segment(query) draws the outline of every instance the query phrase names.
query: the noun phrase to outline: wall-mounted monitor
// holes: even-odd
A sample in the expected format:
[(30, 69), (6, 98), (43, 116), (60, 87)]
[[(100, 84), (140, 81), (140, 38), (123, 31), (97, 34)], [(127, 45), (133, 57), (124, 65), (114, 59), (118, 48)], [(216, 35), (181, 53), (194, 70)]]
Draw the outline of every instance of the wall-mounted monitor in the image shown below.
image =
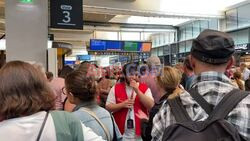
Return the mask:
[(121, 51), (123, 44), (121, 41), (106, 41), (106, 49), (108, 50)]
[(106, 50), (106, 41), (104, 40), (90, 40), (90, 50), (102, 51)]
[(91, 39), (90, 42), (90, 51), (110, 51), (127, 52), (150, 52), (152, 47), (152, 43), (150, 42), (131, 41), (125, 41), (109, 40), (105, 40)]
[(78, 55), (76, 56), (77, 60), (84, 61), (92, 60), (91, 59), (91, 55)]
[(138, 43), (136, 42), (125, 41), (124, 44), (123, 52), (124, 51), (129, 51), (127, 52), (133, 51), (134, 52), (138, 51)]
[(142, 43), (142, 46), (141, 51), (144, 52), (150, 52), (152, 47), (152, 43), (148, 42), (146, 43)]

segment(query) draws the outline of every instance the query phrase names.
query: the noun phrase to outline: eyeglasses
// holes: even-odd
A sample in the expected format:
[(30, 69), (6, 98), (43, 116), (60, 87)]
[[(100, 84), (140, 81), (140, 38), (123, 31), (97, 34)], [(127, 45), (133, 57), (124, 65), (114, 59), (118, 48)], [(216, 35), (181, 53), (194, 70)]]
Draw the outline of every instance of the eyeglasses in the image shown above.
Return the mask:
[(65, 87), (62, 88), (62, 93), (65, 95), (67, 95), (67, 91)]

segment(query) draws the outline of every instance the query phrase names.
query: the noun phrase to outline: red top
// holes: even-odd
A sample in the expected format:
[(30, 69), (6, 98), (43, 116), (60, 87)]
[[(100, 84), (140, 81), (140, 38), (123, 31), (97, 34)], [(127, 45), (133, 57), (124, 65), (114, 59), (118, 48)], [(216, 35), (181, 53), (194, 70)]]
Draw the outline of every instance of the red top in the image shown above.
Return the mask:
[[(139, 110), (143, 111), (146, 114), (148, 114), (147, 110), (142, 104), (140, 101), (138, 96), (136, 96), (134, 106), (134, 112), (135, 118), (134, 116), (135, 122), (135, 132), (137, 136), (141, 136), (141, 125), (140, 118), (136, 115), (139, 115)], [(127, 107), (122, 109), (114, 113), (113, 114), (113, 115), (121, 133), (122, 134), (124, 134), (126, 119), (128, 111)], [(128, 99), (128, 97), (126, 91), (126, 84), (124, 83), (119, 83), (115, 85), (115, 92), (116, 104), (122, 103), (124, 101)], [(144, 94), (148, 88), (146, 84), (141, 84), (140, 82), (139, 86), (139, 90)]]

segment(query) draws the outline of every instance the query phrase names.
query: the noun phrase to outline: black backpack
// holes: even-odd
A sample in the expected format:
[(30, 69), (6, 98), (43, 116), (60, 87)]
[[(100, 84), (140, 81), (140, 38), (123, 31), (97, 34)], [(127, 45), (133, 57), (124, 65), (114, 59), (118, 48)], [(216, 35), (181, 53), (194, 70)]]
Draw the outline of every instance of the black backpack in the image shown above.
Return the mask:
[(218, 105), (213, 108), (201, 95), (197, 93), (195, 89), (191, 89), (190, 94), (197, 102), (206, 112), (210, 116), (204, 121), (192, 121), (184, 107), (181, 102), (180, 97), (168, 100), (169, 105), (173, 114), (175, 118), (176, 122), (175, 124), (171, 125), (165, 129), (162, 141), (245, 141), (239, 134), (236, 128), (231, 124), (225, 120), (227, 116), (241, 100), (245, 98), (249, 93), (235, 89), (230, 92), (220, 101)]

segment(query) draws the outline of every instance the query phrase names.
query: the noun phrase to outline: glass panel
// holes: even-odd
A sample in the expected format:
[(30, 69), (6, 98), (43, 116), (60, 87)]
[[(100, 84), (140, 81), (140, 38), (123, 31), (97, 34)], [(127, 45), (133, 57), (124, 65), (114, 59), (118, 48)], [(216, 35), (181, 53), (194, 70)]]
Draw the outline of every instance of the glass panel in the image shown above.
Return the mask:
[(195, 38), (199, 35), (200, 31), (200, 21), (196, 21), (194, 22), (193, 23), (193, 38)]
[(203, 21), (200, 21), (200, 26), (201, 32), (206, 29), (208, 29), (208, 24), (209, 22), (205, 20), (201, 20)]
[(249, 33), (248, 29), (244, 29), (246, 30), (243, 30), (235, 32), (230, 33), (230, 34), (234, 40), (236, 45), (238, 44), (242, 44), (249, 43)]
[(157, 52), (157, 48), (153, 48), (155, 49), (152, 49), (151, 56), (157, 56), (158, 55)]
[(250, 4), (243, 6), (238, 8), (238, 21), (239, 27), (243, 27), (250, 26), (250, 13), (249, 15), (250, 11), (249, 12), (250, 8)]
[(152, 38), (152, 47), (155, 47), (156, 45), (156, 40), (155, 36), (152, 36), (151, 40)]
[(185, 49), (186, 51), (185, 46), (185, 42), (180, 42), (179, 45), (179, 53), (183, 53), (186, 52)]
[(177, 54), (178, 52), (178, 48), (176, 44), (171, 44), (171, 54)]
[(100, 31), (96, 31), (96, 39), (111, 40), (118, 40), (118, 32), (114, 32)]
[(231, 10), (226, 12), (226, 24), (227, 30), (230, 30), (238, 28), (237, 27), (237, 10), (235, 9)]
[(186, 28), (186, 40), (194, 38), (193, 37), (193, 33), (192, 24), (189, 24)]
[(192, 40), (188, 40), (190, 41), (186, 41), (186, 52), (190, 52), (192, 47)]
[(249, 34), (248, 29), (246, 29), (244, 30), (238, 31), (238, 43), (240, 44), (249, 43)]
[(161, 46), (165, 44), (165, 34), (160, 34), (160, 44)]
[(140, 33), (138, 32), (121, 32), (121, 39), (123, 40), (138, 41), (140, 40)]
[(169, 34), (170, 38), (169, 43), (171, 43), (175, 42), (175, 32), (170, 32), (170, 36)]
[(142, 34), (144, 42), (145, 41), (150, 41), (151, 35), (154, 33), (148, 32), (143, 32)]
[(185, 36), (185, 28), (181, 28), (180, 31), (180, 41), (182, 41), (186, 39)]
[(169, 39), (170, 37), (170, 33), (166, 33), (164, 36), (164, 42), (165, 40), (164, 45), (170, 43)]
[(219, 30), (218, 29), (218, 20), (216, 19), (212, 19), (210, 20), (209, 21), (209, 29)]
[(165, 55), (169, 55), (170, 53), (170, 46), (168, 45), (166, 46), (164, 46), (163, 53)]
[(159, 49), (158, 52), (158, 56), (163, 56), (163, 47), (159, 47), (161, 48), (157, 48)]

